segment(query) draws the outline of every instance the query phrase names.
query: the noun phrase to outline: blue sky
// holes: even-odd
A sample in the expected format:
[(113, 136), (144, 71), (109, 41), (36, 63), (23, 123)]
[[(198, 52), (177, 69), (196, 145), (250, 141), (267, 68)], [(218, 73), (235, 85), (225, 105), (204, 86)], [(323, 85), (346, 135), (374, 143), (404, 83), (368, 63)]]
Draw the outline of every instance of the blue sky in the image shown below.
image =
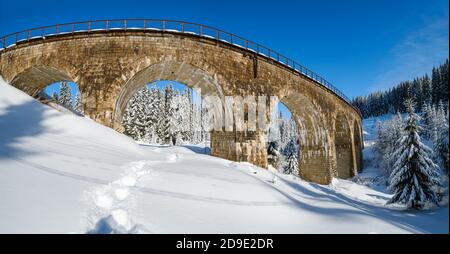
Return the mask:
[(347, 0), (335, 1), (236, 1), (232, 0), (222, 1), (187, 1), (139, 1), (135, 0), (119, 1), (111, 0), (107, 1), (83, 0), (71, 1), (59, 0), (23, 1), (0, 0), (0, 35), (38, 26), (75, 21), (112, 18), (159, 18), (191, 21), (219, 28), (250, 39), (275, 50), (301, 63), (322, 75), (350, 97), (365, 94), (371, 91), (388, 88), (402, 80), (406, 80), (430, 71), (433, 65), (437, 65), (448, 57), (448, 0), (442, 0), (403, 0), (351, 1)]

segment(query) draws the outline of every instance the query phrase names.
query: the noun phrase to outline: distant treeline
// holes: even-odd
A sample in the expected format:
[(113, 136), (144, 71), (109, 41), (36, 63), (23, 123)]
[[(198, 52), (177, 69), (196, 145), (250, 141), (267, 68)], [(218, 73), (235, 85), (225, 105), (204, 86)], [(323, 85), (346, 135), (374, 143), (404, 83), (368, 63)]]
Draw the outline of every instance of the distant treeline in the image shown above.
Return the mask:
[(364, 118), (379, 116), (388, 113), (394, 113), (398, 112), (402, 113), (406, 112), (404, 101), (408, 98), (413, 98), (416, 104), (416, 110), (421, 111), (426, 106), (436, 106), (440, 103), (444, 105), (447, 109), (448, 105), (449, 87), (448, 79), (449, 73), (449, 63), (448, 58), (444, 63), (437, 67), (433, 67), (431, 78), (427, 75), (416, 78), (411, 81), (405, 81), (392, 88), (387, 91), (370, 93), (369, 95), (355, 97), (352, 101), (353, 105), (359, 108)]

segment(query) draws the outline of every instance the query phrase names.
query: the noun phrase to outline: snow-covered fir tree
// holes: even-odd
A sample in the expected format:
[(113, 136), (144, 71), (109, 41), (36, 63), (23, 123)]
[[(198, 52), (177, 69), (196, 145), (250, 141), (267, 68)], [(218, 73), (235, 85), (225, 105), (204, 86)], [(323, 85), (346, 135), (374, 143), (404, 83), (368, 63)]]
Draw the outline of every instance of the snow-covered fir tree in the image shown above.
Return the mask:
[(210, 125), (212, 121), (211, 116), (211, 114), (209, 114), (208, 109), (202, 104), (200, 107), (200, 121), (201, 139), (203, 141), (209, 140), (210, 138), (210, 132), (209, 132), (211, 125)]
[[(284, 143), (282, 143), (283, 149), (282, 147), (283, 153), (286, 157), (288, 152), (289, 151), (286, 151), (289, 144), (291, 140), (297, 140), (298, 138), (296, 124), (293, 117), (291, 115), (290, 119), (284, 119), (283, 129), (284, 127), (286, 130), (284, 136)], [(299, 147), (295, 141), (295, 146), (298, 152)]]
[(424, 103), (422, 110), (422, 123), (423, 129), (422, 133), (425, 138), (430, 139), (432, 135), (434, 127), (435, 119), (434, 121), (435, 116), (435, 112), (433, 107), (430, 104), (426, 103), (425, 105)]
[(435, 146), (439, 141), (439, 139), (440, 133), (445, 129), (448, 124), (446, 121), (446, 115), (444, 105), (442, 101), (440, 101), (433, 115), (433, 123), (432, 121), (433, 127), (432, 141)]
[(377, 123), (377, 142), (374, 147), (375, 157), (376, 158), (375, 163), (379, 168), (384, 169), (384, 173), (390, 175), (394, 162), (395, 158), (391, 157), (392, 153), (394, 152), (397, 147), (397, 142), (403, 135), (404, 124), (400, 113), (397, 113), (393, 119), (383, 123), (379, 121)]
[(173, 129), (171, 125), (173, 121), (173, 107), (172, 103), (173, 95), (173, 90), (171, 86), (167, 86), (165, 90), (164, 97), (164, 106), (162, 119), (161, 134), (161, 139), (164, 144), (173, 144)]
[(185, 93), (184, 94), (184, 107), (183, 107), (186, 112), (186, 114), (184, 124), (184, 128), (183, 137), (185, 141), (193, 141), (193, 135), (194, 128), (193, 130), (194, 125), (193, 120), (194, 122), (194, 117), (193, 112), (194, 108), (193, 101), (193, 96), (191, 90), (192, 89), (186, 89)]
[(279, 141), (275, 140), (273, 140), (269, 142), (268, 147), (268, 163), (274, 167), (274, 168), (279, 169), (282, 165), (283, 160), (280, 146)]
[(279, 144), (281, 143), (282, 139), (281, 137), (283, 130), (280, 128), (282, 124), (282, 117), (281, 113), (279, 114), (275, 113), (273, 114), (272, 114), (269, 127), (269, 132), (268, 136), (269, 142), (276, 142)]
[(435, 159), (439, 164), (442, 170), (448, 174), (449, 170), (449, 146), (448, 148), (449, 139), (448, 132), (449, 134), (448, 113), (448, 108), (445, 112), (443, 103), (440, 103), (435, 115), (434, 127), (433, 143)]
[(158, 123), (161, 113), (161, 108), (159, 95), (157, 89), (150, 89), (146, 87), (144, 89), (145, 93), (144, 100), (143, 99), (144, 105), (144, 116), (140, 116), (145, 119), (144, 123), (145, 127), (145, 133), (143, 142), (149, 143), (153, 143), (157, 142), (158, 138)]
[(140, 129), (139, 131), (139, 126), (137, 123), (139, 116), (138, 111), (139, 103), (139, 99), (137, 95), (137, 94), (131, 98), (127, 105), (124, 115), (122, 124), (124, 128), (124, 133), (132, 138), (136, 140), (139, 140), (141, 136)]
[(57, 92), (55, 91), (54, 91), (51, 96), (54, 101), (58, 103), (59, 103), (59, 98), (57, 97), (59, 97)]
[(136, 92), (127, 105), (122, 123), (126, 134), (139, 141), (147, 143), (172, 144), (179, 145), (185, 143), (199, 143), (205, 141), (209, 135), (207, 128), (208, 117), (203, 113), (204, 109), (194, 103), (191, 89), (186, 89), (181, 93), (169, 84), (163, 89), (156, 87), (144, 87)]
[(82, 114), (84, 114), (83, 107), (81, 100), (81, 97), (79, 93), (78, 93), (75, 98), (74, 106), (74, 110), (79, 113)]
[(65, 82), (61, 82), (60, 95), (59, 93), (58, 99), (58, 103), (68, 109), (72, 109), (72, 97), (71, 90), (67, 82), (63, 81)]
[[(285, 118), (281, 112), (277, 112), (272, 115), (269, 128), (268, 141), (269, 139), (268, 150), (268, 163), (274, 167), (283, 171), (284, 171), (284, 167), (291, 153), (291, 140), (297, 140), (297, 130), (295, 122), (291, 115), (290, 119)], [(298, 147), (294, 141), (296, 152), (298, 155)]]
[(438, 198), (436, 190), (440, 185), (439, 174), (437, 170), (437, 166), (432, 160), (431, 149), (423, 144), (419, 135), (420, 128), (419, 123), (420, 117), (416, 114), (413, 101), (410, 99), (405, 102), (408, 114), (403, 134), (397, 142), (397, 148), (392, 155), (395, 160), (390, 178), (390, 188), (394, 193), (393, 197), (387, 202), (388, 204), (395, 203), (403, 204), (410, 208), (422, 209), (430, 204), (438, 204)]
[[(448, 123), (447, 125), (440, 134), (439, 139), (435, 147), (435, 152), (437, 155), (439, 163), (444, 172), (448, 175), (449, 173), (449, 130)], [(448, 122), (448, 117), (447, 119), (447, 124)]]
[(294, 174), (298, 175), (298, 151), (296, 143), (296, 141), (292, 139), (288, 143), (284, 151), (286, 155), (286, 161), (283, 170), (285, 174)]
[(174, 139), (173, 144), (182, 144), (185, 142), (189, 142), (192, 138), (191, 131), (192, 111), (192, 100), (190, 91), (191, 90), (187, 89), (181, 94), (176, 90), (171, 103), (172, 107), (171, 127), (170, 129), (171, 135)]

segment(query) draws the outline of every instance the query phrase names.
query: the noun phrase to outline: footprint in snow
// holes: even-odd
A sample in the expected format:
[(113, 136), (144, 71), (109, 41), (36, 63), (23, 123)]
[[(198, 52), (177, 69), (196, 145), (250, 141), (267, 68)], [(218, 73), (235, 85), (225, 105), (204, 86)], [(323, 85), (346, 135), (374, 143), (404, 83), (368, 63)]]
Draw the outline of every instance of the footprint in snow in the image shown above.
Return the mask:
[(178, 153), (174, 153), (176, 154), (171, 154), (166, 157), (166, 161), (169, 163), (174, 163), (180, 160), (183, 157)]
[(91, 228), (86, 233), (98, 233), (102, 234), (107, 233), (132, 233), (143, 232), (146, 230), (133, 222), (125, 208), (130, 208), (125, 204), (128, 198), (129, 198), (130, 188), (134, 187), (142, 176), (149, 174), (149, 170), (146, 170), (148, 162), (146, 161), (137, 161), (129, 164), (126, 171), (121, 178), (105, 186), (98, 187), (92, 191), (90, 195), (94, 203), (95, 207), (90, 216), (88, 217), (92, 224)]

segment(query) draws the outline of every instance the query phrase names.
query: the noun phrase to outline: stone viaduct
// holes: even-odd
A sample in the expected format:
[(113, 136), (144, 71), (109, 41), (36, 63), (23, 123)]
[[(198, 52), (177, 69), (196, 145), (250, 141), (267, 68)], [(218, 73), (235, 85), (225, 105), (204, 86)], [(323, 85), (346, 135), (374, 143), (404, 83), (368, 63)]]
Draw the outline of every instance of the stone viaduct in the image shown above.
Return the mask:
[[(35, 30), (28, 30), (3, 37), (3, 48), (0, 52), (0, 73), (7, 82), (33, 97), (49, 84), (60, 81), (71, 81), (76, 83), (80, 90), (86, 116), (104, 125), (121, 131), (121, 121), (127, 102), (136, 91), (151, 82), (161, 80), (173, 80), (201, 90), (201, 96), (214, 95), (221, 97), (229, 95), (254, 96), (264, 95), (276, 96), (289, 108), (297, 124), (300, 148), (299, 175), (306, 180), (324, 184), (330, 183), (332, 177), (349, 178), (362, 168), (362, 142), (361, 115), (340, 92), (319, 76), (305, 68), (269, 49), (240, 37), (210, 27), (177, 21), (178, 29), (169, 29), (169, 21), (160, 21), (158, 30), (149, 26), (150, 20), (142, 20), (143, 24), (139, 29), (129, 27), (126, 20), (122, 20), (119, 27), (112, 28), (112, 21), (104, 21), (64, 24), (41, 29), (53, 29), (53, 33), (35, 37), (31, 36)], [(212, 131), (211, 136), (211, 155), (236, 161), (247, 161), (263, 167), (267, 167), (267, 131)], [(93, 29), (98, 22), (103, 22), (102, 29)], [(77, 31), (75, 25), (84, 25), (84, 29)]]

